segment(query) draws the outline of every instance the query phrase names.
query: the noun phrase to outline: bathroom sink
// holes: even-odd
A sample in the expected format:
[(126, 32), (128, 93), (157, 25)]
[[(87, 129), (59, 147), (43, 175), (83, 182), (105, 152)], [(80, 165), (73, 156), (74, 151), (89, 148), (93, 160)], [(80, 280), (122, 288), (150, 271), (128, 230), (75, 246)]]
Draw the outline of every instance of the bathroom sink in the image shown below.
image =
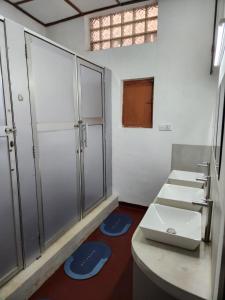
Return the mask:
[(169, 184), (164, 184), (162, 188), (157, 196), (155, 203), (161, 204), (184, 209), (198, 211), (202, 210), (200, 206), (194, 205), (191, 203), (194, 201), (201, 201), (204, 197), (204, 191), (203, 189), (184, 186)]
[(196, 249), (199, 245), (201, 241), (201, 214), (198, 212), (177, 208), (162, 205), (158, 204), (151, 204), (148, 209), (139, 226), (144, 234), (145, 238), (153, 240), (159, 242), (176, 246), (190, 250)]
[(168, 183), (178, 185), (187, 186), (192, 187), (203, 188), (204, 183), (200, 181), (197, 181), (196, 178), (202, 178), (204, 177), (204, 173), (190, 172), (187, 171), (173, 170), (170, 174), (168, 178)]

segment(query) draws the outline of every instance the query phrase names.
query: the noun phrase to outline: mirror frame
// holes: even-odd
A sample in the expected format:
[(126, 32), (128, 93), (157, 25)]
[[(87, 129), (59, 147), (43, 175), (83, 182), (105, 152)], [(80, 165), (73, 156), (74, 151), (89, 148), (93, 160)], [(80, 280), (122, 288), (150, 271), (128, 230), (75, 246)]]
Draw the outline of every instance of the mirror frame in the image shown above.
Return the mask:
[[(216, 163), (216, 165), (218, 180), (220, 176), (221, 163), (222, 155), (223, 142), (224, 134), (225, 110), (225, 74), (219, 86), (219, 91), (217, 99), (217, 103), (215, 112), (214, 123), (214, 129), (213, 146), (213, 150), (214, 156)], [(218, 150), (219, 147), (219, 152)]]

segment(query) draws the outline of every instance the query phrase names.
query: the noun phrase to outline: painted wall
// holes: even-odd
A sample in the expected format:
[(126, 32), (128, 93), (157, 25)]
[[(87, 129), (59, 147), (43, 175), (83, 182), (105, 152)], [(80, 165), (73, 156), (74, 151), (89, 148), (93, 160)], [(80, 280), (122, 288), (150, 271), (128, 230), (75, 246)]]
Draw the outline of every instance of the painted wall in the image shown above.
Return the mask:
[[(113, 154), (113, 189), (120, 194), (120, 200), (144, 205), (148, 205), (155, 197), (170, 172), (172, 144), (193, 144), (206, 145), (210, 144), (210, 130), (213, 104), (215, 97), (216, 77), (209, 76), (210, 57), (212, 38), (214, 3), (210, 0), (159, 0), (159, 19), (158, 38), (155, 43), (93, 52), (88, 51), (87, 35), (88, 21), (86, 17), (70, 21), (47, 28), (48, 37), (74, 50), (89, 59), (107, 67), (112, 70), (112, 90)], [(122, 117), (122, 79), (141, 78), (155, 76), (154, 105), (154, 129), (131, 129), (123, 128), (121, 123)], [(171, 123), (173, 130), (169, 132), (162, 132), (158, 131), (158, 125), (165, 122)]]
[(23, 25), (23, 26), (33, 30), (43, 35), (46, 35), (46, 31), (45, 27), (40, 24), (24, 14), (15, 8), (11, 5), (2, 0), (0, 0), (0, 15), (1, 15)]

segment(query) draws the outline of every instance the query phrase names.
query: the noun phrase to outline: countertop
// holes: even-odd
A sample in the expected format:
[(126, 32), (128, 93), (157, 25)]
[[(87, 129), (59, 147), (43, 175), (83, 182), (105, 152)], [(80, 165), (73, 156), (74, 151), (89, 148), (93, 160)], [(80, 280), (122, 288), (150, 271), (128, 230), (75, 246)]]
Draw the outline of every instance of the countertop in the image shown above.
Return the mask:
[(145, 239), (139, 226), (135, 232), (132, 239), (132, 251), (133, 257), (136, 263), (145, 275), (158, 286), (174, 297), (183, 300), (211, 299), (211, 245), (207, 244), (202, 241), (198, 249), (192, 251), (160, 243)]

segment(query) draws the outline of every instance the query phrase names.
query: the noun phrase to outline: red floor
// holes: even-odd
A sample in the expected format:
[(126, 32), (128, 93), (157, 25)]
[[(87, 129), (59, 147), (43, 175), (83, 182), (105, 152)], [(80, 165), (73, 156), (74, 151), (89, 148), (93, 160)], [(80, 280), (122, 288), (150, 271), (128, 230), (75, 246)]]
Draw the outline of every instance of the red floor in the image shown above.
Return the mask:
[(145, 208), (121, 206), (115, 210), (129, 214), (133, 220), (133, 224), (127, 233), (119, 237), (108, 237), (102, 234), (98, 228), (87, 240), (97, 240), (106, 242), (112, 248), (112, 255), (98, 275), (90, 279), (81, 281), (71, 279), (64, 274), (63, 266), (60, 267), (41, 287), (30, 299), (33, 300), (132, 300), (132, 266), (131, 243), (131, 239), (136, 227), (137, 227), (145, 212)]

